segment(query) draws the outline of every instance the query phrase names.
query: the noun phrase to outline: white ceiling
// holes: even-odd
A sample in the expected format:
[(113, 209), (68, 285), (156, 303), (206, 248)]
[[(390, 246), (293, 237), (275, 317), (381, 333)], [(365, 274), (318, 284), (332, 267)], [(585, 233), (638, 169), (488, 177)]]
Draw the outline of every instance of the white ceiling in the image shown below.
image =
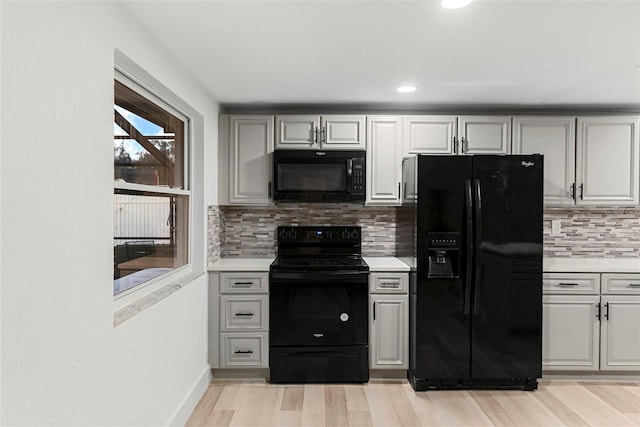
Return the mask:
[[(175, 1), (125, 1), (129, 11), (170, 50), (188, 71), (220, 104), (347, 104), (356, 105), (397, 104), (471, 106), (525, 106), (536, 107), (575, 106), (640, 107), (640, 0), (552, 0), (476, 0), (467, 8), (455, 10), (442, 9), (438, 0), (406, 1), (402, 0), (386, 1), (345, 0)], [(398, 94), (394, 88), (409, 83), (419, 88), (414, 94)]]

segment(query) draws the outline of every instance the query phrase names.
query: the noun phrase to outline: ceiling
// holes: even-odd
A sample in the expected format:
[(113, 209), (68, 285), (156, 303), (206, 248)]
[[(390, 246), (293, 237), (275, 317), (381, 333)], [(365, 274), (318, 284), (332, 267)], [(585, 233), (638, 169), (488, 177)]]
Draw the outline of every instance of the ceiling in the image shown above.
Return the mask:
[[(307, 104), (364, 105), (485, 106), (525, 106), (535, 108), (572, 106), (640, 109), (640, 0), (535, 0), (476, 0), (466, 8), (454, 10), (443, 9), (437, 0), (408, 1), (400, 0), (387, 1), (345, 0), (175, 1), (123, 1), (133, 17), (157, 37), (196, 80), (222, 105)], [(410, 94), (400, 94), (395, 89), (402, 84), (414, 84), (419, 90)]]

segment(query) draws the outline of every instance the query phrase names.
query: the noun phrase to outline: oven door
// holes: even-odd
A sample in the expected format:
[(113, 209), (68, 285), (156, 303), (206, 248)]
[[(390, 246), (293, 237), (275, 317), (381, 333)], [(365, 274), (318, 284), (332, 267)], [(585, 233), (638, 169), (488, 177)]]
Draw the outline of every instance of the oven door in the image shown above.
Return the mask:
[(368, 345), (368, 271), (336, 271), (332, 272), (310, 271), (272, 271), (270, 279), (270, 346), (321, 346)]

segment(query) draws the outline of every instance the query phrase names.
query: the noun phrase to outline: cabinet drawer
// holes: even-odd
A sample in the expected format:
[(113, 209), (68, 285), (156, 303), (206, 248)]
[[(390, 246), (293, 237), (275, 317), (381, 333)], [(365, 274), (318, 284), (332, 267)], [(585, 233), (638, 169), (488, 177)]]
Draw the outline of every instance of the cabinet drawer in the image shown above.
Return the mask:
[(240, 330), (268, 330), (268, 295), (224, 295), (220, 297), (220, 318), (221, 330), (225, 331)]
[(228, 273), (220, 273), (220, 282), (221, 286), (220, 293), (268, 293), (268, 273), (264, 272), (230, 272)]
[(600, 275), (596, 273), (595, 274), (579, 273), (545, 273), (543, 276), (543, 292), (546, 294), (598, 294), (600, 289)]
[(260, 333), (220, 333), (221, 368), (237, 367), (268, 367), (268, 332), (262, 332)]
[(382, 272), (380, 273), (370, 273), (369, 279), (370, 291), (372, 293), (408, 293), (408, 273), (400, 273)]
[(606, 273), (602, 275), (602, 294), (640, 294), (640, 274), (621, 274)]

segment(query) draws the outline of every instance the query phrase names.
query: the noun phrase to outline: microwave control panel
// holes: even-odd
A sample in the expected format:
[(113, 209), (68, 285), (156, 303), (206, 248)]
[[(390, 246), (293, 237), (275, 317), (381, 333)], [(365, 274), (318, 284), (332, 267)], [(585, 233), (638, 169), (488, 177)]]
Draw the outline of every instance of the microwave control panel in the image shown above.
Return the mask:
[(364, 167), (364, 159), (353, 159), (352, 184), (352, 193), (364, 193), (365, 189), (364, 182), (365, 184)]

